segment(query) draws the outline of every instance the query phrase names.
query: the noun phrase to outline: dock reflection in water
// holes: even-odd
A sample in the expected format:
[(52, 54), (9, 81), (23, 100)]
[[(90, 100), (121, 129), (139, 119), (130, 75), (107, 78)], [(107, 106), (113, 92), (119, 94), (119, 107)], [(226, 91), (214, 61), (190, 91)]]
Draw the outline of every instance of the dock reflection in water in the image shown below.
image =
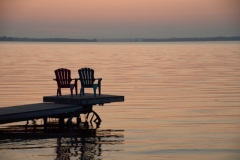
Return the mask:
[[(54, 153), (51, 154), (51, 158), (56, 157), (53, 159), (61, 160), (65, 160), (70, 159), (74, 157), (74, 159), (102, 159), (101, 157), (103, 152), (123, 151), (121, 146), (124, 142), (124, 130), (99, 129), (101, 123), (88, 121), (77, 123), (73, 122), (70, 126), (65, 123), (64, 125), (60, 124), (58, 119), (54, 118), (48, 118), (48, 122), (45, 126), (41, 120), (31, 120), (25, 124), (17, 125), (12, 125), (2, 126), (0, 129), (0, 150), (15, 150), (34, 149), (38, 150), (43, 149), (52, 149)], [(110, 145), (112, 149), (106, 149)]]

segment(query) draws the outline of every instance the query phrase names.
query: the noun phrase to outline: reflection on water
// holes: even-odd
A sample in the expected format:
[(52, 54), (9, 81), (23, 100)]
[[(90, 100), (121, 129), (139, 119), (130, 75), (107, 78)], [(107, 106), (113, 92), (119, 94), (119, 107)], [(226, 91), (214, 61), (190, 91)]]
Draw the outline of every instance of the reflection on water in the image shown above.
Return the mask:
[[(37, 103), (42, 102), (42, 96), (56, 95), (57, 84), (53, 81), (55, 69), (62, 67), (71, 69), (72, 78), (78, 78), (78, 68), (89, 67), (95, 70), (96, 77), (102, 77), (102, 94), (124, 95), (125, 99), (124, 103), (112, 103), (101, 106), (94, 106), (94, 110), (100, 115), (102, 122), (95, 132), (102, 131), (103, 135), (110, 133), (111, 137), (105, 136), (101, 137), (101, 159), (167, 159), (175, 159), (182, 160), (191, 159), (198, 160), (240, 159), (240, 42), (214, 42), (138, 43), (40, 43), (0, 42), (0, 107)], [(8, 150), (0, 149), (0, 159), (14, 159), (56, 159), (57, 138), (51, 139), (34, 140), (15, 143), (1, 143), (1, 147), (18, 148), (41, 146), (45, 148)], [(119, 129), (124, 129), (124, 144), (111, 145), (108, 140), (120, 140), (112, 135)], [(63, 144), (71, 147), (71, 140)], [(69, 94), (69, 90), (65, 89), (62, 94)], [(80, 153), (77, 158), (71, 157), (70, 159), (80, 158)], [(74, 153), (74, 147), (69, 150)], [(77, 146), (77, 152), (82, 151)], [(115, 133), (122, 135), (122, 131)], [(98, 142), (96, 136), (94, 144)], [(106, 131), (112, 128), (111, 132)], [(91, 90), (86, 90), (87, 94)]]
[[(123, 151), (121, 146), (124, 142), (124, 130), (99, 129), (94, 126), (96, 125), (91, 125), (85, 122), (78, 124), (72, 124), (71, 127), (67, 126), (60, 126), (53, 118), (48, 123), (47, 128), (36, 121), (30, 121), (31, 124), (21, 125), (14, 125), (2, 127), (0, 129), (0, 150), (32, 150), (47, 149), (49, 148), (54, 149), (53, 157), (57, 160), (65, 160), (70, 159), (74, 157), (74, 159), (102, 159), (102, 153), (106, 151), (111, 152)], [(108, 145), (114, 145), (118, 147), (116, 147), (105, 150), (103, 146), (107, 146)]]

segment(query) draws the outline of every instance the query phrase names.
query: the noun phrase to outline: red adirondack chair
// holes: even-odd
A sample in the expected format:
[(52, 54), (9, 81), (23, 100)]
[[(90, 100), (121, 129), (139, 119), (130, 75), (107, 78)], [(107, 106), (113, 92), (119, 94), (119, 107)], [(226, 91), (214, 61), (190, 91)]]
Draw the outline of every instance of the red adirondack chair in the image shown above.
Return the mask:
[(71, 70), (64, 68), (60, 68), (55, 70), (56, 79), (53, 79), (57, 81), (58, 88), (57, 89), (57, 98), (59, 94), (61, 97), (61, 88), (70, 88), (71, 95), (73, 98), (73, 90), (75, 86), (75, 91), (77, 96), (77, 79), (75, 79), (75, 83), (73, 84), (71, 84), (71, 82), (73, 79), (71, 77)]

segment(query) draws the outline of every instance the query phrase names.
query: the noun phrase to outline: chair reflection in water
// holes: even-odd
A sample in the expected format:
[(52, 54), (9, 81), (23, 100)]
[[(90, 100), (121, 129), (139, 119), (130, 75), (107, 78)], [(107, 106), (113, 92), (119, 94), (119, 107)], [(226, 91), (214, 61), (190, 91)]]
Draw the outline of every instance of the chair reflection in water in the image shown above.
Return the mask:
[[(102, 147), (103, 145), (108, 146), (123, 144), (124, 142), (123, 130), (116, 130), (108, 129), (102, 130), (95, 128), (86, 128), (84, 127), (76, 131), (78, 132), (77, 136), (71, 137), (61, 137), (57, 138), (57, 148), (56, 146), (57, 159), (69, 159), (75, 157), (79, 157), (79, 159), (92, 159), (101, 158), (103, 150)], [(121, 151), (121, 149), (116, 149), (115, 151)], [(114, 149), (110, 150), (114, 151)]]
[[(84, 95), (85, 91), (85, 88), (93, 88), (94, 94), (95, 98), (96, 96), (96, 89), (98, 88), (99, 95), (101, 95), (101, 84), (102, 78), (95, 78), (94, 75), (94, 70), (90, 68), (82, 68), (78, 70), (80, 82), (81, 82), (80, 94), (81, 95), (79, 96)], [(98, 80), (98, 83), (94, 84), (95, 80)]]

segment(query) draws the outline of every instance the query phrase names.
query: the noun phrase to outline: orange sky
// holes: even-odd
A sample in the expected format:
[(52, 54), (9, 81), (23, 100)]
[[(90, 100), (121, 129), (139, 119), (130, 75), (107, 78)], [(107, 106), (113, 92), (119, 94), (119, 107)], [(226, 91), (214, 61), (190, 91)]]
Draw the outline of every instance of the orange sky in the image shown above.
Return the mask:
[(0, 36), (48, 38), (134, 38), (157, 38), (180, 37), (200, 37), (223, 36), (240, 36), (240, 0), (138, 0), (134, 1), (124, 0), (72, 0), (68, 1), (64, 0), (0, 0)]

